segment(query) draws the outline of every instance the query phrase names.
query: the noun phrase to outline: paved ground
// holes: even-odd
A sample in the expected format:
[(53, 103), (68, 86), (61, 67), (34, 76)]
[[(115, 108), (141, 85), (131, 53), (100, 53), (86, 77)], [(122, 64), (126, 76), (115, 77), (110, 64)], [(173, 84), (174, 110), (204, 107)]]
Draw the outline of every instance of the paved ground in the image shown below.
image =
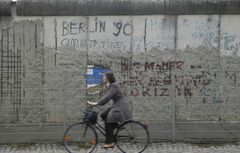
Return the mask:
[[(240, 144), (225, 144), (219, 145), (221, 144), (201, 145), (196, 145), (181, 143), (174, 143), (176, 144), (168, 143), (155, 143), (150, 145), (144, 153), (240, 153)], [(26, 144), (17, 144), (19, 145), (13, 144), (9, 144), (11, 145), (0, 145), (0, 153), (67, 153), (63, 146), (59, 144), (36, 144), (32, 145)], [(93, 152), (96, 153), (119, 153), (121, 152), (117, 149), (111, 149), (107, 150), (103, 149), (99, 146), (96, 151)], [(85, 153), (85, 151), (84, 151), (80, 153)]]
[[(198, 123), (177, 123), (175, 129), (176, 127), (176, 138), (179, 140), (183, 140), (194, 141), (197, 139), (201, 139), (205, 140), (209, 139), (217, 141), (233, 141), (240, 140), (240, 123), (203, 123)], [(64, 124), (60, 124), (32, 125), (14, 125), (8, 126), (0, 124), (0, 143), (15, 142), (22, 142), (43, 141), (53, 141), (57, 142), (62, 140), (65, 127), (64, 128)], [(168, 140), (172, 140), (173, 133), (172, 129), (173, 127), (172, 123), (157, 123), (153, 124), (150, 124), (149, 127), (150, 136), (151, 140), (158, 140), (161, 138), (162, 141)]]

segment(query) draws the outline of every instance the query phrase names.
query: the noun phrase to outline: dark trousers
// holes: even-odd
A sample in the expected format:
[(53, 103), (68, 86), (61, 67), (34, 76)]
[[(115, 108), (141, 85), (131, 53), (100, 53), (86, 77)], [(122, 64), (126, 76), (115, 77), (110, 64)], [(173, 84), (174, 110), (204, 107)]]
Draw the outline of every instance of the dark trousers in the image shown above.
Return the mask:
[(109, 108), (105, 110), (101, 115), (101, 117), (105, 123), (105, 128), (106, 138), (105, 143), (108, 144), (116, 142), (114, 140), (114, 129), (117, 128), (118, 124), (119, 123), (109, 123), (105, 120), (107, 120), (107, 116), (111, 108)]

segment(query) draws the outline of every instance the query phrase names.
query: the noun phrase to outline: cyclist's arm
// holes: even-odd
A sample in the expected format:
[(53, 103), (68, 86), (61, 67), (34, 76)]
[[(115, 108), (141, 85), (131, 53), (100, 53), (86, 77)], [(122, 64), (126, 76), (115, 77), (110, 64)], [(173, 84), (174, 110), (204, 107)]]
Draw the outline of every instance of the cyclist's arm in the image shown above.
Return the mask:
[(98, 102), (97, 100), (97, 105), (103, 106), (104, 105), (111, 100), (114, 95), (117, 91), (116, 85), (114, 84), (112, 84), (109, 90), (105, 95), (106, 96), (102, 97)]

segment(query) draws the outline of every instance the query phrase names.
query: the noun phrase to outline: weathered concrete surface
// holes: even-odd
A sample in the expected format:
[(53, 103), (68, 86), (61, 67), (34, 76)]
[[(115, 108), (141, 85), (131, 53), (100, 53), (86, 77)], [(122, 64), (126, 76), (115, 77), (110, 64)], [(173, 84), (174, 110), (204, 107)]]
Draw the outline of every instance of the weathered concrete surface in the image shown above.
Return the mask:
[(177, 15), (182, 14), (240, 14), (240, 0), (183, 0), (185, 1), (179, 0), (125, 0), (111, 0), (113, 1), (105, 0), (59, 0), (55, 1), (45, 0), (19, 0), (17, 3), (17, 14), (21, 16), (72, 16), (76, 15), (80, 16), (103, 15), (142, 15), (165, 14), (173, 14)]
[[(198, 137), (209, 138), (208, 129), (218, 128), (203, 125), (200, 123), (228, 123), (233, 127), (239, 127), (240, 113), (239, 97), (240, 73), (239, 69), (240, 63), (240, 52), (239, 48), (240, 40), (239, 21), (240, 15), (147, 15), (143, 16), (99, 16), (29, 17), (1, 18), (1, 60), (1, 81), (3, 94), (1, 96), (1, 123), (4, 123), (3, 128), (7, 128), (11, 124), (21, 124), (28, 125), (34, 123), (42, 124), (72, 122), (79, 121), (85, 108), (85, 103), (87, 99), (97, 100), (101, 95), (89, 95), (86, 87), (85, 76), (88, 65), (93, 65), (110, 68), (115, 74), (123, 90), (128, 97), (134, 119), (155, 125), (155, 129), (162, 129), (159, 123), (168, 124), (168, 139), (172, 140), (172, 131), (176, 131), (177, 139), (183, 139), (191, 135)], [(239, 132), (232, 127), (227, 130), (220, 130), (222, 136), (239, 139)], [(194, 135), (197, 131), (192, 132), (195, 122), (203, 132), (199, 135)], [(185, 125), (177, 129), (181, 123), (186, 123), (190, 126)], [(20, 61), (14, 55), (20, 55)], [(20, 65), (20, 69), (15, 68)], [(20, 76), (20, 80), (15, 76)], [(22, 86), (17, 86), (18, 82)]]
[[(240, 147), (239, 144), (224, 144), (220, 145), (216, 144), (199, 145), (180, 143), (153, 143), (143, 152), (146, 153), (211, 153), (215, 152), (220, 153), (236, 153), (240, 151)], [(66, 151), (62, 145), (58, 144), (51, 143), (49, 144), (35, 144), (31, 145), (27, 144), (22, 144), (2, 145), (0, 147), (0, 151), (6, 153), (66, 153)], [(114, 149), (110, 149), (106, 150), (101, 148), (101, 146), (98, 146), (96, 151), (93, 152), (104, 153), (121, 153), (119, 152), (121, 151), (116, 148)], [(81, 153), (85, 152), (86, 151), (82, 151)]]
[[(3, 54), (3, 49), (4, 51), (7, 47), (8, 49), (8, 34), (11, 30), (12, 33), (12, 29), (8, 28), (11, 27), (12, 27), (12, 18), (10, 17), (0, 17), (0, 36), (1, 42), (0, 40), (1, 52), (1, 56), (6, 55), (6, 54), (7, 53)], [(2, 121), (6, 120), (5, 119), (4, 114), (8, 114), (10, 112), (14, 110), (10, 108), (8, 108), (10, 101), (10, 95), (7, 95), (6, 92), (5, 93), (6, 96), (3, 97), (4, 94), (2, 92), (1, 96), (1, 106), (5, 106), (5, 108), (1, 107), (1, 109), (0, 114), (4, 116), (2, 116)], [(4, 71), (5, 73), (7, 69), (7, 67), (2, 67), (7, 65), (4, 64), (3, 66), (2, 59), (2, 57), (0, 61), (1, 71), (0, 70), (1, 79), (4, 75)], [(11, 38), (9, 41), (9, 46), (13, 46), (10, 44), (14, 44), (11, 42), (13, 42)], [(1, 81), (0, 86), (3, 87), (7, 88), (4, 84), (3, 86), (3, 81)], [(7, 119), (9, 121), (11, 117)], [(2, 89), (0, 90), (2, 91)]]
[(0, 3), (0, 17), (3, 16), (10, 16), (11, 14), (11, 0), (1, 0)]
[[(217, 122), (209, 123), (189, 123), (176, 123), (176, 140), (179, 141), (195, 142), (199, 143), (216, 142), (237, 142), (240, 138), (240, 128), (239, 124), (231, 124), (222, 122), (218, 123)], [(16, 124), (7, 125), (1, 124), (0, 129), (1, 133), (0, 134), (1, 138), (0, 143), (12, 143), (35, 142), (62, 142), (64, 131), (70, 124), (56, 123), (50, 123), (46, 124), (42, 123), (34, 123), (30, 124), (20, 124), (16, 125)], [(171, 141), (173, 136), (172, 125), (171, 123), (149, 123), (148, 128), (149, 126), (150, 140), (151, 142), (160, 141)], [(100, 142), (103, 142), (104, 138), (99, 132), (98, 137)], [(77, 115), (80, 116), (77, 121), (82, 121), (82, 113)], [(100, 124), (104, 124), (101, 121)]]

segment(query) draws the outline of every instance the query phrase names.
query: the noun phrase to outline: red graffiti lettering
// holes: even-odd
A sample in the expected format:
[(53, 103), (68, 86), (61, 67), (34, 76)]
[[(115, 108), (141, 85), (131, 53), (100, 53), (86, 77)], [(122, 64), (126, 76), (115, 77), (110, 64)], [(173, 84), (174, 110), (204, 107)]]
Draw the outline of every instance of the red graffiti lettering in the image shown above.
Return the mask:
[(139, 95), (139, 92), (137, 88), (133, 88), (131, 91), (131, 96), (134, 96), (135, 97)]
[(144, 90), (143, 88), (143, 96), (147, 96), (146, 95), (150, 97), (152, 95), (149, 93), (150, 89), (148, 88)]
[(176, 64), (177, 65), (177, 69), (182, 69), (182, 67), (184, 63), (183, 61), (177, 61)]
[(161, 89), (162, 93), (161, 92), (160, 96), (170, 96), (170, 92), (168, 88), (163, 88)]

